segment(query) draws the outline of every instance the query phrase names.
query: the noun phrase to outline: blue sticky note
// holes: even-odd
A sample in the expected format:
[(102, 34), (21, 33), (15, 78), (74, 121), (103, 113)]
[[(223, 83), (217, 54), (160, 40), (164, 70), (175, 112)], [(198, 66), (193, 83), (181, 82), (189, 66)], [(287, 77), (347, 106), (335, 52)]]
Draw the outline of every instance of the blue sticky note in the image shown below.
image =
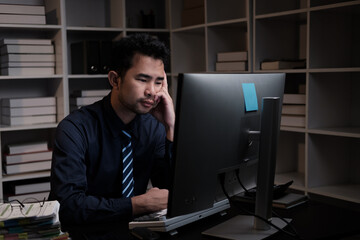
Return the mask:
[(251, 111), (257, 111), (258, 109), (258, 105), (256, 92), (255, 85), (254, 83), (242, 83), (243, 92), (245, 104), (245, 110), (246, 112)]

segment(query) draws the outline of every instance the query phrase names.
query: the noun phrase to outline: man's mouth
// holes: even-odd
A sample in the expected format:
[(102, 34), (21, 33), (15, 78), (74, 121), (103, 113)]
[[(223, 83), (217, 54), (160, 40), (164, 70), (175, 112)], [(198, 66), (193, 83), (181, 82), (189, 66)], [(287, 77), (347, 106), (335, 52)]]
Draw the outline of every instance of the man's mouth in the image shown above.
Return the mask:
[(142, 105), (148, 108), (153, 107), (155, 103), (155, 101), (151, 100), (145, 100), (141, 101)]

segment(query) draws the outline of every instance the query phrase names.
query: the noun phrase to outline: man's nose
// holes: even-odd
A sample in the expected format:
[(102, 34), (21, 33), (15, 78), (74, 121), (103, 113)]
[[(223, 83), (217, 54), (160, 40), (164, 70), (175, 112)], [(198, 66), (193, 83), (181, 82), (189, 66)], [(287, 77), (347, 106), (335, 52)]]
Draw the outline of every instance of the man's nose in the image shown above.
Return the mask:
[(148, 97), (151, 97), (155, 95), (155, 87), (153, 83), (149, 83), (149, 85), (148, 83), (145, 91), (145, 95)]

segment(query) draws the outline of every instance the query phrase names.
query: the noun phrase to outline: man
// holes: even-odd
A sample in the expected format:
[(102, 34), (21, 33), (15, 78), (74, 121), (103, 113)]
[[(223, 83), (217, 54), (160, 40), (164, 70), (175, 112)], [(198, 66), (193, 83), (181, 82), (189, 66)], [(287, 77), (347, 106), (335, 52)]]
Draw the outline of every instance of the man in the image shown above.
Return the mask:
[[(172, 144), (174, 133), (175, 116), (173, 102), (168, 92), (167, 78), (164, 69), (164, 65), (168, 56), (168, 51), (164, 44), (148, 35), (140, 34), (123, 38), (119, 41), (114, 49), (114, 66), (108, 74), (108, 79), (112, 88), (111, 93), (102, 100), (73, 112), (59, 123), (56, 133), (51, 175), (51, 188), (50, 199), (57, 199), (60, 203), (59, 215), (62, 226), (95, 225), (119, 222), (128, 223), (134, 216), (163, 209), (167, 207), (168, 194), (169, 174)], [(126, 164), (122, 162), (126, 157), (122, 155), (122, 149), (129, 145), (132, 158), (131, 174), (124, 173)], [(155, 187), (146, 192), (147, 186), (150, 179)], [(123, 182), (128, 174), (127, 180), (132, 179), (126, 187)], [(129, 191), (125, 197), (122, 191)]]

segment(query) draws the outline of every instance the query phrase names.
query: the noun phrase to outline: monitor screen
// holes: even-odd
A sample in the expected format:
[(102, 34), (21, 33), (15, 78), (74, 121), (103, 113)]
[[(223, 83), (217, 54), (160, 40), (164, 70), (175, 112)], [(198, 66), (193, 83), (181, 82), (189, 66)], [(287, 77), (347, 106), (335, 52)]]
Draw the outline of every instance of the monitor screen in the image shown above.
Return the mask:
[[(255, 184), (256, 177), (253, 165), (257, 163), (259, 152), (259, 141), (251, 141), (250, 131), (259, 131), (263, 97), (278, 97), (282, 100), (284, 89), (285, 74), (278, 73), (266, 74), (198, 73), (179, 74), (176, 104), (176, 118), (174, 148), (174, 163), (172, 187), (169, 191), (168, 216), (172, 217), (206, 209), (212, 207), (218, 196), (218, 174), (240, 168), (246, 178), (244, 182)], [(251, 171), (247, 172), (247, 165)]]

